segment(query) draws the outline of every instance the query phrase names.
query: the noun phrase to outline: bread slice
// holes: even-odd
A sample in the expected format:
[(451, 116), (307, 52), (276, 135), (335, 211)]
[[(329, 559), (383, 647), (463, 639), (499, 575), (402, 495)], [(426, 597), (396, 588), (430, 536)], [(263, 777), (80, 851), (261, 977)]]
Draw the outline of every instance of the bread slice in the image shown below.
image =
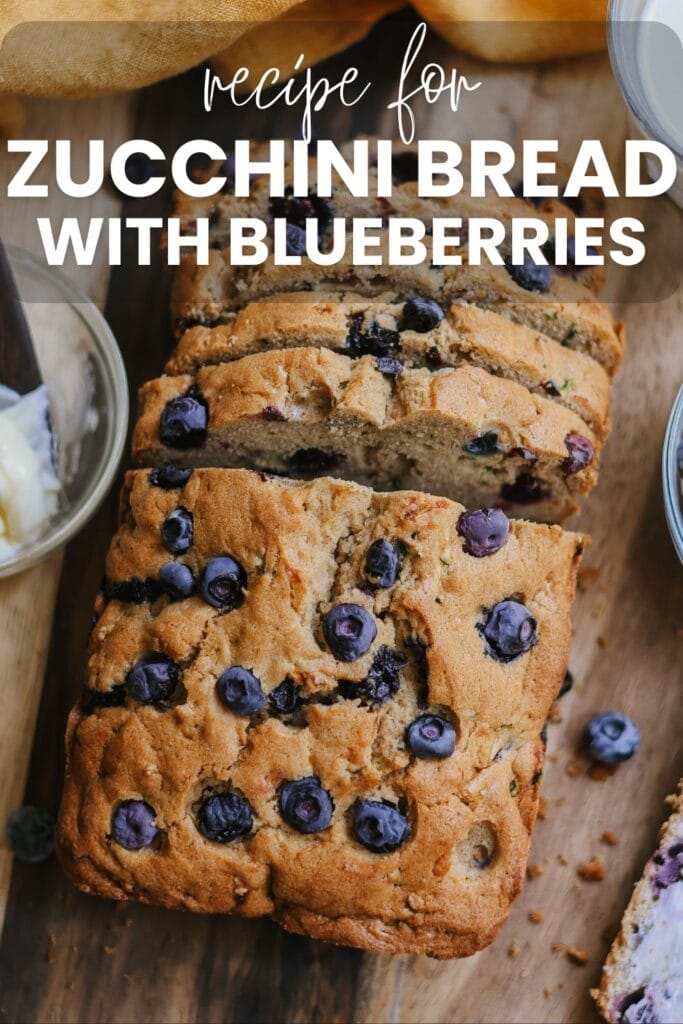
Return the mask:
[(405, 367), (437, 369), (471, 363), (493, 374), (512, 380), (570, 409), (585, 420), (603, 441), (608, 432), (610, 419), (610, 380), (603, 368), (590, 357), (563, 346), (535, 330), (511, 322), (497, 314), (465, 303), (453, 303), (442, 315), (441, 323), (430, 329), (417, 321), (413, 304), (370, 300), (351, 294), (310, 295), (291, 292), (248, 304), (243, 310), (227, 315), (226, 323), (212, 328), (198, 326), (185, 331), (166, 367), (166, 373), (193, 373), (202, 365), (225, 362), (262, 351), (307, 345), (330, 349), (353, 356), (370, 351), (399, 359)]
[[(260, 353), (228, 363), (200, 368), (195, 375), (166, 376), (145, 384), (140, 391), (140, 414), (133, 438), (133, 455), (138, 464), (153, 465), (166, 461), (179, 465), (249, 467), (292, 476), (334, 475), (383, 489), (416, 488), (457, 498), (470, 507), (498, 505), (542, 521), (561, 521), (577, 509), (577, 496), (588, 492), (595, 482), (601, 442), (575, 413), (514, 383), (494, 376), (471, 364), (433, 372), (426, 369), (382, 372), (382, 363), (370, 355), (354, 360), (325, 349), (300, 348)], [(207, 429), (187, 438), (184, 430), (187, 396), (193, 413), (206, 420)], [(171, 436), (181, 413), (180, 439)]]
[[(269, 914), (291, 931), (371, 950), (455, 957), (471, 954), (493, 940), (522, 886), (543, 761), (542, 726), (563, 679), (571, 636), (570, 611), (583, 538), (554, 527), (513, 521), (496, 550), (481, 558), (469, 553), (459, 527), (463, 506), (418, 492), (381, 494), (331, 478), (299, 484), (246, 471), (197, 470), (183, 483), (142, 471), (127, 475), (122, 520), (107, 560), (107, 583), (90, 643), (86, 688), (68, 723), (66, 780), (57, 832), (58, 853), (66, 870), (85, 892), (208, 913)], [(191, 544), (173, 563), (197, 582), (193, 595), (170, 600), (159, 581), (171, 557), (162, 539), (164, 523), (180, 506), (193, 521)], [(525, 617), (516, 654), (491, 647), (500, 603), (512, 600)], [(434, 716), (453, 741), (438, 757), (416, 744), (410, 725), (423, 715)], [(379, 541), (401, 555), (390, 582), (368, 573), (368, 549)], [(220, 677), (238, 665), (256, 677), (248, 707), (228, 696)], [(353, 650), (336, 646), (345, 633), (330, 628), (342, 605), (364, 626)], [(230, 556), (239, 588), (207, 591), (218, 558)], [(294, 782), (311, 788), (302, 804), (288, 804)], [(386, 830), (377, 827), (378, 813), (390, 817)]]
[(615, 322), (607, 306), (596, 301), (591, 291), (571, 278), (553, 275), (548, 289), (542, 293), (532, 292), (518, 284), (505, 266), (432, 266), (429, 260), (415, 266), (393, 266), (389, 264), (386, 234), (376, 249), (380, 264), (368, 266), (355, 265), (351, 258), (351, 236), (347, 236), (346, 258), (328, 267), (317, 266), (303, 256), (300, 265), (275, 265), (272, 255), (262, 265), (251, 268), (231, 267), (228, 252), (211, 249), (206, 267), (185, 259), (175, 274), (172, 293), (172, 307), (177, 333), (182, 334), (188, 327), (198, 324), (207, 326), (223, 322), (231, 312), (257, 299), (279, 293), (296, 291), (312, 293), (308, 297), (315, 302), (317, 292), (352, 291), (367, 297), (395, 296), (394, 301), (415, 297), (435, 299), (442, 307), (461, 300), (493, 311), (540, 332), (568, 347), (585, 353), (601, 364), (611, 376), (615, 373), (623, 357), (624, 337), (623, 324)]
[(606, 1021), (615, 1024), (658, 1022), (675, 1024), (683, 1019), (683, 780), (677, 795), (669, 798), (673, 812), (660, 831), (658, 849), (646, 865), (642, 877), (637, 883), (622, 922), (621, 928), (604, 966), (600, 987), (592, 993)]

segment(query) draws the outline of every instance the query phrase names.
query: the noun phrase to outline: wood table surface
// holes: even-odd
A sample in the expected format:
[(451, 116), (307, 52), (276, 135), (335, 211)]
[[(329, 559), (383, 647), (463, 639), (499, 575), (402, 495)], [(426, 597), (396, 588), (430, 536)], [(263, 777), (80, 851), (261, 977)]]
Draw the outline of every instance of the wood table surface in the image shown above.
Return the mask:
[[(659, 458), (668, 412), (683, 377), (683, 292), (675, 288), (673, 269), (681, 258), (683, 215), (664, 198), (648, 207), (650, 253), (645, 266), (615, 276), (614, 297), (628, 327), (628, 356), (615, 384), (613, 433), (603, 458), (600, 484), (576, 524), (592, 534), (574, 616), (575, 637), (570, 665), (577, 681), (549, 725), (549, 756), (542, 788), (546, 811), (534, 834), (531, 863), (537, 866), (495, 944), (467, 961), (440, 962), (421, 957), (362, 953), (288, 935), (270, 921), (183, 914), (133, 905), (119, 905), (80, 894), (64, 879), (54, 858), (40, 865), (15, 864), (0, 840), (0, 915), (6, 910), (0, 953), (0, 1021), (27, 1022), (397, 1022), (589, 1022), (597, 1019), (588, 991), (595, 984), (612, 934), (665, 814), (664, 799), (683, 773), (681, 709), (683, 575), (668, 537), (662, 505)], [(66, 715), (81, 686), (89, 619), (116, 513), (116, 491), (65, 553), (0, 586), (0, 821), (24, 800), (57, 810), (63, 771), (63, 731)], [(421, 133), (454, 138), (474, 130), (486, 106), (486, 137), (555, 136), (560, 125), (569, 138), (600, 137), (617, 163), (628, 123), (605, 56), (507, 70), (478, 65), (433, 39), (429, 56), (485, 82), (457, 116), (422, 106), (418, 118)], [(81, 101), (28, 102), (26, 136), (75, 139), (149, 137), (170, 148), (189, 137), (267, 137), (296, 132), (294, 113), (237, 117), (200, 114), (200, 73), (194, 72), (132, 95)], [(78, 280), (103, 307), (125, 356), (132, 390), (158, 372), (168, 347), (168, 281), (157, 258), (149, 270), (134, 269), (125, 265), (110, 271), (101, 259)], [(631, 714), (643, 729), (639, 755), (604, 780), (593, 779), (577, 742), (588, 716), (613, 707)], [(381, 24), (365, 42), (327, 66), (334, 69), (353, 63), (370, 68), (375, 82), (395, 80), (395, 21), (390, 32)], [(340, 139), (358, 132), (390, 133), (390, 115), (365, 105), (323, 122), (318, 134)], [(0, 209), (2, 239), (39, 252), (32, 207), (5, 202)], [(123, 203), (122, 215), (164, 215), (167, 195)], [(607, 865), (603, 881), (584, 881), (577, 866), (598, 853)], [(587, 963), (579, 966), (556, 943), (585, 951)], [(104, 200), (109, 216), (121, 206), (114, 195)], [(64, 212), (58, 198), (48, 200), (53, 218)], [(605, 830), (616, 834), (616, 847), (601, 840)], [(6, 155), (0, 161), (4, 182), (11, 166)]]

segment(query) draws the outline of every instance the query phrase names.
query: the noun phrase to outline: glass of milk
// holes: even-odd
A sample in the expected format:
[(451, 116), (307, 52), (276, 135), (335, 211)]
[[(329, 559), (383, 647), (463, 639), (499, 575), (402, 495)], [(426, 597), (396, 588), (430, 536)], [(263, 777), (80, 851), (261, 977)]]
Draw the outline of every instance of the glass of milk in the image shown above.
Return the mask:
[[(664, 142), (676, 155), (679, 169), (678, 178), (669, 195), (683, 208), (683, 0), (610, 0), (608, 36), (610, 57), (616, 79), (630, 110), (634, 129), (640, 136)], [(652, 168), (653, 177), (657, 177), (657, 168)]]

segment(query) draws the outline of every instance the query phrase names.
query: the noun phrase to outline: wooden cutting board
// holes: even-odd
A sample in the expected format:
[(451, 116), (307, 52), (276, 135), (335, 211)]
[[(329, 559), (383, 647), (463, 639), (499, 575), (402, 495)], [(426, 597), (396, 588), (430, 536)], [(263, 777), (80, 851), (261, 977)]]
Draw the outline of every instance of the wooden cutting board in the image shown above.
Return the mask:
[[(653, 215), (652, 254), (645, 267), (617, 277), (616, 292), (629, 329), (628, 356), (616, 384), (613, 434), (603, 460), (601, 482), (577, 525), (593, 534), (574, 617), (576, 635), (571, 663), (577, 681), (549, 728), (549, 758), (542, 790), (547, 809), (535, 832), (531, 862), (544, 870), (534, 872), (497, 941), (480, 955), (458, 962), (368, 954), (291, 937), (270, 922), (187, 915), (131, 905), (118, 906), (81, 895), (63, 878), (55, 860), (36, 866), (11, 865), (6, 848), (0, 850), (0, 907), (7, 906), (0, 955), (0, 1021), (387, 1022), (585, 1022), (596, 1018), (587, 990), (596, 982), (609, 941), (665, 813), (664, 798), (683, 773), (681, 698), (683, 576), (666, 531), (661, 499), (660, 452), (668, 411), (683, 377), (682, 294), (678, 290), (659, 303), (624, 304), (636, 293), (646, 299), (658, 282), (669, 281), (675, 256), (680, 259), (683, 215), (665, 199)], [(61, 560), (59, 556), (0, 588), (0, 760), (2, 817), (25, 799), (57, 810), (63, 767), (63, 727), (69, 706), (80, 689), (91, 608), (116, 515), (115, 492)], [(418, 123), (435, 135), (456, 137), (477, 126), (481, 103), (495, 108), (497, 123), (485, 130), (492, 137), (553, 136), (561, 124), (575, 137), (599, 137), (617, 154), (628, 128), (605, 57), (509, 70), (476, 65), (434, 39), (428, 56), (486, 82), (470, 106), (454, 116), (422, 107)], [(195, 72), (131, 96), (76, 103), (30, 102), (26, 134), (49, 138), (150, 137), (171, 148), (186, 138), (207, 135), (228, 141), (241, 134), (237, 118), (198, 117), (200, 77)], [(125, 266), (110, 273), (99, 263), (81, 280), (96, 300), (105, 300), (105, 313), (122, 346), (133, 388), (160, 369), (168, 346), (168, 282), (159, 264), (141, 271)], [(635, 759), (601, 782), (591, 778), (576, 749), (586, 718), (609, 707), (625, 710), (642, 726), (643, 746)], [(395, 23), (379, 25), (367, 41), (328, 66), (368, 68), (381, 97), (395, 77)], [(319, 132), (335, 138), (390, 130), (390, 117), (364, 106), (328, 120)], [(31, 219), (7, 203), (0, 211), (0, 236), (39, 251)], [(240, 123), (251, 137), (296, 133), (295, 117), (250, 116)], [(123, 215), (164, 215), (167, 196), (125, 204)], [(598, 853), (607, 864), (604, 881), (584, 882), (576, 867)], [(555, 943), (585, 951), (587, 964), (577, 965)], [(617, 835), (616, 847), (600, 840), (606, 830)]]

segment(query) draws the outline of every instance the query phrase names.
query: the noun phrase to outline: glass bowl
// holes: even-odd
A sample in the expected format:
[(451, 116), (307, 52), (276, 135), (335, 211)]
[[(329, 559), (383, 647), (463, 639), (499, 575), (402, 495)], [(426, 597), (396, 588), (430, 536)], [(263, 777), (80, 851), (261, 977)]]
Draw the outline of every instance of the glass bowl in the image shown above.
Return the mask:
[[(34, 337), (39, 358), (49, 391), (51, 384), (46, 368), (47, 362), (57, 372), (63, 393), (63, 403), (55, 410), (55, 393), (50, 394), (51, 416), (61, 412), (65, 425), (69, 426), (64, 414), (80, 404), (80, 414), (87, 416), (90, 428), (81, 440), (79, 457), (67, 481), (63, 479), (64, 499), (59, 510), (38, 539), (17, 549), (11, 556), (0, 562), (0, 579), (22, 571), (65, 544), (84, 526), (99, 506), (112, 483), (124, 449), (128, 423), (129, 405), (126, 373), (118, 345), (107, 323), (93, 302), (64, 276), (23, 250), (8, 246), (7, 253)], [(72, 343), (79, 342), (79, 363), (87, 376), (87, 391), (83, 390), (84, 381), (62, 375), (66, 364), (58, 348), (60, 333)]]
[(683, 385), (674, 403), (669, 420), (664, 442), (662, 461), (663, 486), (666, 517), (670, 533), (680, 560), (683, 564), (683, 400)]

